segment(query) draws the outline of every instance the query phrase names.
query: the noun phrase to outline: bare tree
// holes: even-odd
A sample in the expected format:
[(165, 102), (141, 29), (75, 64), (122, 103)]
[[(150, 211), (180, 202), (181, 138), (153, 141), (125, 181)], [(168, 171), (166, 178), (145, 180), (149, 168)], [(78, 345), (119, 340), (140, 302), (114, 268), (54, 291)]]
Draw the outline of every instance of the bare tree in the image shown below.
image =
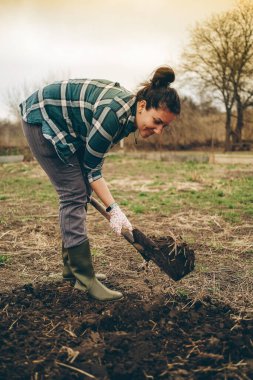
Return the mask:
[(7, 91), (5, 95), (5, 103), (7, 106), (9, 115), (12, 120), (18, 120), (20, 116), (19, 104), (25, 99), (29, 96), (30, 93), (36, 89), (36, 86), (34, 86), (34, 90), (32, 86), (28, 86), (25, 82), (22, 86), (16, 87), (10, 87)]
[[(231, 137), (236, 135), (237, 140), (240, 141), (243, 124), (243, 111), (252, 104), (252, 66), (253, 48), (252, 39), (253, 21), (252, 0), (241, 0), (234, 10), (213, 16), (205, 22), (197, 24), (192, 30), (189, 44), (183, 54), (183, 63), (182, 67), (184, 71), (192, 80), (196, 81), (200, 93), (211, 93), (214, 100), (219, 101), (224, 105), (226, 112), (225, 133), (225, 150), (229, 150), (231, 143)], [(232, 109), (236, 103), (238, 117), (236, 131), (232, 132), (231, 123)]]
[(236, 30), (236, 35), (231, 42), (231, 48), (234, 52), (230, 64), (236, 104), (237, 116), (237, 122), (236, 127), (232, 134), (233, 143), (237, 143), (241, 142), (242, 136), (242, 131), (244, 124), (244, 112), (248, 107), (253, 106), (253, 2), (248, 0), (241, 0), (238, 4), (236, 8), (231, 14)]
[(10, 87), (8, 91), (6, 92), (5, 97), (5, 103), (7, 106), (9, 113), (11, 119), (18, 120), (20, 116), (19, 104), (23, 101), (30, 95), (39, 88), (57, 80), (67, 78), (68, 78), (70, 73), (61, 71), (57, 74), (54, 72), (48, 72), (46, 77), (42, 77), (40, 80), (29, 83), (25, 82), (21, 85), (14, 87)]
[(231, 116), (235, 98), (234, 91), (231, 80), (232, 76), (231, 70), (229, 64), (231, 57), (231, 51), (229, 41), (234, 32), (233, 26), (226, 14), (215, 16), (201, 24), (197, 24), (191, 32), (190, 42), (183, 55), (183, 70), (196, 82), (200, 92), (207, 92), (212, 93), (214, 98), (224, 104), (226, 112), (226, 137), (225, 146), (227, 150), (230, 144), (231, 126)]

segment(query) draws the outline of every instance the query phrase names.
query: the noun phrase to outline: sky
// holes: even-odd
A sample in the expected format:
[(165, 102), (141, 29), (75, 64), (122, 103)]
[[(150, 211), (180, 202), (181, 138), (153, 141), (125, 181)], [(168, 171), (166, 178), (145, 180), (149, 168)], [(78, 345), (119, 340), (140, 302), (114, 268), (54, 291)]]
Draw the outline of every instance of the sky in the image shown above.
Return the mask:
[(120, 82), (120, 84), (132, 91), (142, 82), (158, 67), (164, 64), (172, 66), (175, 70), (180, 63), (180, 56), (189, 39), (190, 28), (213, 15), (233, 8), (237, 2), (233, 0), (76, 0), (0, 0), (0, 118), (10, 117), (8, 110), (8, 97), (21, 102), (24, 90), (28, 94), (38, 88), (42, 83), (71, 78), (102, 78)]

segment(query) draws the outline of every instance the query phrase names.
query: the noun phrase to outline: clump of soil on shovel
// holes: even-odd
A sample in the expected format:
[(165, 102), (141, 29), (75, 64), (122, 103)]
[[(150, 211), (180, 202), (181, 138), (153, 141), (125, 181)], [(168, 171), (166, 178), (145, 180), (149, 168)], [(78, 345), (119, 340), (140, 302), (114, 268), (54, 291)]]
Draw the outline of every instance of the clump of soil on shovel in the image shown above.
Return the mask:
[(1, 295), (0, 310), (0, 318), (1, 322), (0, 333), (1, 348), (0, 353), (0, 379), (64, 380), (81, 379), (117, 380), (176, 379), (249, 379), (253, 377), (253, 349), (252, 344), (253, 320), (242, 315), (235, 318), (235, 314), (228, 306), (216, 302), (207, 297), (201, 301), (195, 302), (187, 297), (166, 295), (142, 298), (140, 293), (128, 293), (123, 300), (113, 303), (100, 303), (89, 299), (87, 294), (72, 289), (70, 285), (59, 282), (35, 286), (29, 285), (16, 289), (11, 293)]
[(195, 256), (194, 252), (181, 237), (170, 236), (162, 237), (148, 237), (144, 234), (138, 229), (134, 229), (133, 234), (135, 241), (137, 244), (137, 248), (142, 255), (146, 261), (152, 260), (160, 269), (171, 277), (175, 281), (179, 280), (189, 273), (194, 270)]

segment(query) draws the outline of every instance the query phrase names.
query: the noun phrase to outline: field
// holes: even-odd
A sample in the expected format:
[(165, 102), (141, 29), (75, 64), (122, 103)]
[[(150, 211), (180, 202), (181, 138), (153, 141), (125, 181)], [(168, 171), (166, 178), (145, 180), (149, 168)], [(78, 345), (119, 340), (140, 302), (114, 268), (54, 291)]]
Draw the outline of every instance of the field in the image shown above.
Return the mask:
[(98, 303), (61, 280), (62, 267), (60, 251), (61, 245), (57, 211), (57, 197), (47, 177), (35, 162), (2, 164), (0, 168), (0, 251), (1, 291), (0, 312), (1, 320), (0, 379), (112, 379), (116, 380), (167, 379), (253, 379), (253, 173), (252, 164), (176, 162), (143, 159), (115, 153), (107, 157), (104, 167), (104, 175), (115, 197), (125, 211), (133, 225), (149, 235), (166, 236), (171, 232), (184, 238), (196, 252), (196, 270), (178, 283), (173, 282), (153, 264), (145, 265), (141, 257), (125, 240), (114, 235), (107, 222), (90, 206), (88, 210), (88, 228), (96, 271), (107, 274), (106, 285), (124, 292), (124, 299), (114, 303)]

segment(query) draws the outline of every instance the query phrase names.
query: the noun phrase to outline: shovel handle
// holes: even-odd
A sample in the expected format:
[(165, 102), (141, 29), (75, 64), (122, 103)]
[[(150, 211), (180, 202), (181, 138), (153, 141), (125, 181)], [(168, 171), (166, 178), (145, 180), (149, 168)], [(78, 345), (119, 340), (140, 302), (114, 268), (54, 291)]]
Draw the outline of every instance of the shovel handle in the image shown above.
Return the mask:
[(108, 213), (106, 211), (105, 207), (94, 198), (92, 197), (90, 197), (90, 202), (93, 207), (98, 211), (109, 221), (110, 221), (110, 217)]

